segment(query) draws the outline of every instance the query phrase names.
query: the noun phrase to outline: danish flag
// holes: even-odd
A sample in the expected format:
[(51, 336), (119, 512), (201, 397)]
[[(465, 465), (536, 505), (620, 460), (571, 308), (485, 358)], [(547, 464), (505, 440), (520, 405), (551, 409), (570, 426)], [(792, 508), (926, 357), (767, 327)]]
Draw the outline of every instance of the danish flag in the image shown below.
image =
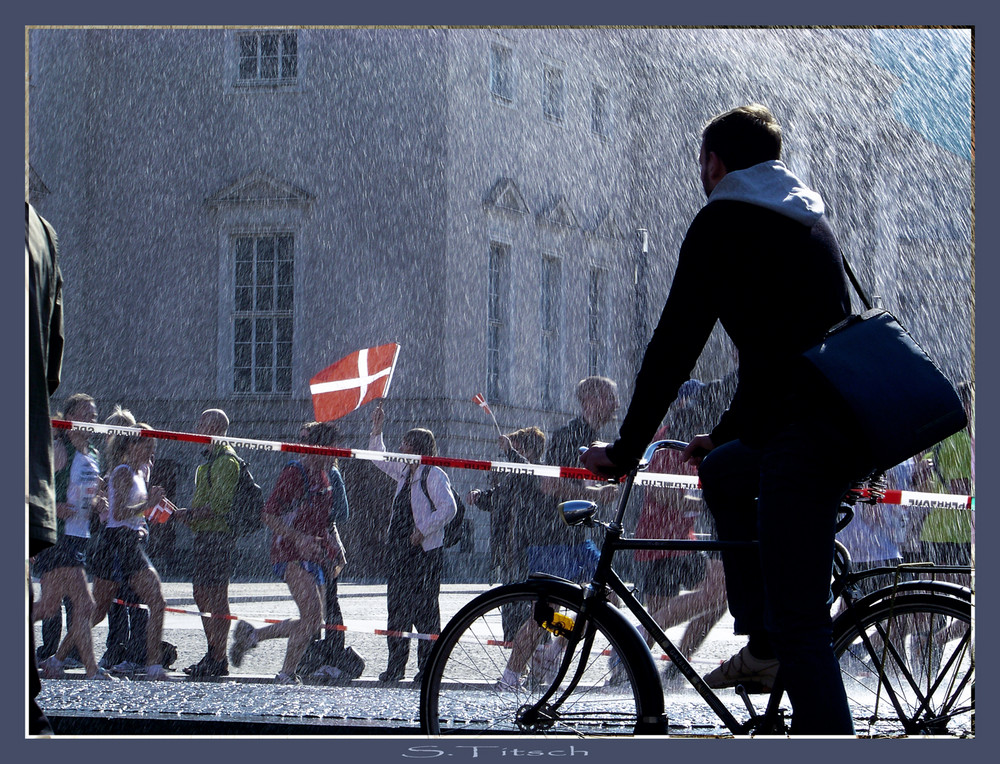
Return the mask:
[(387, 396), (400, 346), (394, 342), (380, 346), (361, 349), (339, 360), (314, 376), (310, 381), (310, 389), (313, 399), (315, 419), (322, 422), (334, 420), (354, 411), (367, 402)]
[(489, 414), (492, 416), (492, 412), (484, 396), (480, 393), (473, 396), (472, 401), (478, 405), (482, 408)]

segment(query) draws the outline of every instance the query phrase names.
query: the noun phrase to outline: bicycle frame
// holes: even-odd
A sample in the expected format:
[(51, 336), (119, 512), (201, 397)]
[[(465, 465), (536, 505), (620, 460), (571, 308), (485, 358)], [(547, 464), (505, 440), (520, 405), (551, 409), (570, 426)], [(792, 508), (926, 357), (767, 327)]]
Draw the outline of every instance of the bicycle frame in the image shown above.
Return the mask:
[[(623, 484), (614, 521), (608, 524), (598, 523), (606, 530), (600, 556), (592, 580), (586, 587), (580, 615), (586, 615), (588, 602), (607, 599), (608, 590), (614, 592), (731, 732), (738, 735), (772, 728), (780, 719), (779, 704), (783, 691), (776, 684), (764, 715), (758, 715), (745, 693), (740, 694), (752, 716), (746, 723), (739, 722), (720, 698), (704, 681), (686, 658), (671, 641), (627, 585), (612, 568), (613, 555), (620, 550), (675, 550), (706, 551), (753, 547), (757, 542), (654, 539), (623, 539), (623, 520), (637, 473), (645, 468), (653, 454), (661, 448), (683, 449), (687, 444), (679, 441), (656, 441), (648, 447), (638, 467), (629, 474)], [(588, 636), (583, 628), (574, 628), (556, 678), (549, 690), (530, 709), (525, 709), (522, 718), (538, 718), (548, 706), (548, 701), (566, 674), (576, 655), (575, 647)], [(566, 503), (562, 509), (569, 524), (599, 524), (591, 519), (597, 505), (584, 501)], [(576, 674), (563, 694), (554, 704), (557, 708), (574, 690), (579, 680), (584, 661), (579, 662)], [(584, 651), (589, 650), (590, 642), (585, 642)]]
[[(612, 566), (614, 555), (621, 550), (664, 550), (715, 551), (752, 548), (757, 542), (665, 539), (623, 539), (623, 519), (637, 474), (645, 468), (656, 451), (662, 448), (684, 449), (685, 443), (670, 440), (655, 442), (648, 447), (638, 467), (629, 473), (622, 486), (615, 517), (609, 524), (592, 519), (597, 507), (590, 501), (568, 501), (561, 508), (568, 524), (597, 525), (604, 528), (604, 538), (599, 559), (591, 582), (585, 586), (579, 622), (568, 637), (567, 648), (555, 679), (547, 692), (532, 706), (522, 710), (521, 718), (532, 722), (543, 717), (550, 708), (558, 708), (575, 689), (580, 679), (593, 638), (592, 629), (586, 629), (588, 602), (607, 600), (609, 591), (615, 594), (729, 730), (733, 735), (785, 732), (781, 700), (784, 692), (779, 673), (763, 714), (758, 714), (742, 686), (736, 690), (746, 705), (750, 718), (745, 722), (740, 722), (673, 643)], [(832, 586), (834, 597), (841, 600), (845, 607), (842, 617), (857, 617), (863, 608), (877, 601), (916, 591), (942, 594), (970, 600), (972, 591), (957, 584), (930, 580), (898, 580), (899, 575), (914, 567), (937, 574), (969, 573), (971, 568), (959, 566), (911, 566), (877, 568), (859, 572), (852, 571), (848, 551), (841, 546)], [(856, 597), (856, 584), (863, 579), (887, 573), (898, 575), (896, 583), (860, 598)], [(583, 642), (583, 651), (574, 675), (567, 688), (553, 704), (547, 703), (577, 657), (576, 648)], [(902, 716), (899, 703), (889, 687), (890, 700)], [(865, 636), (865, 644), (870, 651), (875, 650)], [(850, 507), (846, 506), (848, 516), (843, 524), (850, 520)]]

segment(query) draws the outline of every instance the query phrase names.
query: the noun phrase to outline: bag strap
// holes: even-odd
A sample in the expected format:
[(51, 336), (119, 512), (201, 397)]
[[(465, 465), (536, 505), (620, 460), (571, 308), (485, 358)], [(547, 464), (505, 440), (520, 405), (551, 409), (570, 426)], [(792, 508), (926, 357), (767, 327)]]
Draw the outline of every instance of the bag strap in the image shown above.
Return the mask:
[(421, 471), (420, 484), (422, 490), (427, 499), (433, 513), (437, 511), (432, 498), (429, 493), (427, 486), (429, 468), (426, 468)]
[(859, 295), (866, 310), (872, 310), (872, 304), (867, 294), (861, 286), (845, 255), (842, 252), (842, 260), (845, 271), (851, 283)]
[(307, 472), (303, 464), (297, 460), (290, 460), (288, 464), (290, 466), (296, 466), (302, 475), (304, 487), (304, 495), (307, 496), (310, 492), (310, 482), (308, 478)]
[(216, 456), (210, 459), (206, 466), (207, 466), (206, 478), (208, 483), (209, 488), (211, 488), (212, 482), (211, 473), (214, 466), (220, 459), (226, 456), (231, 456), (236, 460), (239, 470), (242, 471), (246, 466), (246, 464), (236, 453), (228, 454), (224, 448), (221, 448)]

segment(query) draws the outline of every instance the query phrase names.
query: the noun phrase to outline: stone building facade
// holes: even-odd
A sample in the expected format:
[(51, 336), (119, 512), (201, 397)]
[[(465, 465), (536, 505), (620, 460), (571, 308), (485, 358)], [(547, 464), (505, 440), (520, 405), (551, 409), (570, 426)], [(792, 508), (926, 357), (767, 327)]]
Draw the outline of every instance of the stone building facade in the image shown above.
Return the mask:
[[(899, 81), (874, 62), (861, 30), (207, 29), (34, 29), (29, 35), (29, 196), (60, 233), (66, 289), (66, 371), (60, 395), (84, 390), (97, 397), (102, 414), (119, 402), (156, 428), (189, 430), (201, 409), (219, 405), (231, 415), (233, 436), (287, 441), (312, 414), (308, 383), (312, 374), (359, 348), (397, 341), (403, 346), (387, 405), (389, 448), (409, 426), (431, 427), (445, 455), (488, 459), (496, 450), (495, 429), (470, 397), (484, 392), (503, 428), (537, 425), (549, 431), (573, 415), (575, 381), (594, 372), (616, 378), (626, 399), (642, 349), (663, 304), (685, 228), (703, 201), (696, 164), (700, 127), (710, 116), (743, 101), (769, 104), (785, 126), (787, 164), (828, 198), (832, 223), (865, 279), (904, 317), (957, 380), (971, 369), (971, 165), (894, 120), (891, 100)], [(352, 573), (371, 574), (386, 498), (364, 464), (341, 465), (355, 476), (355, 516), (345, 534), (357, 551)], [(190, 496), (196, 448), (163, 442), (158, 457), (171, 471), (180, 504)], [(485, 518), (478, 517), (474, 552), (450, 552), (453, 575), (480, 575), (487, 543)], [(719, 330), (695, 372), (704, 378), (722, 375), (734, 364)], [(346, 443), (367, 445), (368, 408), (342, 419)], [(272, 453), (252, 457), (266, 487), (285, 461)], [(483, 474), (456, 470), (451, 476), (462, 491), (485, 483)]]

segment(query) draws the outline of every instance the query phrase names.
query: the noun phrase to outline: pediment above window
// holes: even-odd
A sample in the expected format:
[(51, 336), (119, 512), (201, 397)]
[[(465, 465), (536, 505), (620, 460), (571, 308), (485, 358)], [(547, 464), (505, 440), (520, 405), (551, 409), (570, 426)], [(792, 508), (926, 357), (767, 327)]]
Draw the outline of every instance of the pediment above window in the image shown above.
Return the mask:
[(281, 205), (302, 206), (310, 204), (315, 197), (303, 189), (288, 182), (280, 180), (262, 171), (258, 170), (217, 192), (205, 201), (210, 206), (235, 205)]
[(564, 197), (559, 197), (556, 201), (538, 215), (539, 221), (551, 224), (574, 228), (578, 226), (576, 217), (572, 209)]
[(623, 237), (622, 229), (618, 222), (617, 217), (612, 210), (608, 210), (603, 216), (599, 218), (595, 226), (589, 233), (596, 237), (611, 239), (617, 239)]
[(485, 206), (524, 214), (530, 211), (515, 182), (509, 178), (501, 178), (494, 185), (484, 201)]

